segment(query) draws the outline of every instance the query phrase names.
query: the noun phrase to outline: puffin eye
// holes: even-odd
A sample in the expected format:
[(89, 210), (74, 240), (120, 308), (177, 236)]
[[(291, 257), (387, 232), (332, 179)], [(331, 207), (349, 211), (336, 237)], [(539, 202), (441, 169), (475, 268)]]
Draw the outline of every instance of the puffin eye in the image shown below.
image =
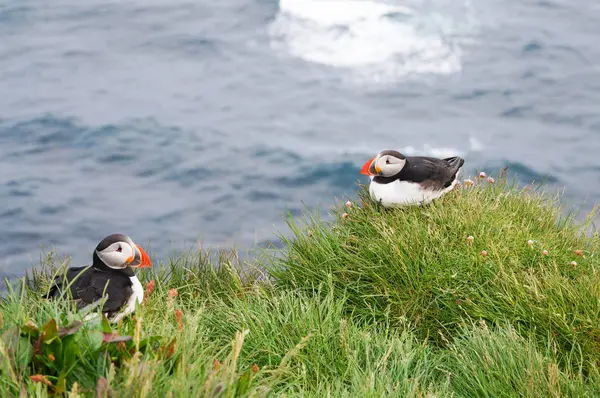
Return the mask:
[(122, 248), (123, 247), (119, 246), (116, 251), (118, 252), (122, 252)]
[(386, 164), (390, 164), (390, 163), (389, 159), (386, 159)]

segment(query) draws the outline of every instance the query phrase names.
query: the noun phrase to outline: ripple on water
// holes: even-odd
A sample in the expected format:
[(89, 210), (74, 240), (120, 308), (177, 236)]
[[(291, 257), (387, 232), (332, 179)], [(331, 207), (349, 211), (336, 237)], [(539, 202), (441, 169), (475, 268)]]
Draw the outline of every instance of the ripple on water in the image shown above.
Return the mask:
[(67, 207), (63, 205), (57, 205), (55, 206), (43, 206), (39, 208), (38, 212), (43, 215), (53, 215), (68, 211)]
[(327, 181), (332, 187), (350, 189), (356, 182), (359, 175), (360, 167), (356, 164), (351, 162), (341, 161), (333, 163), (321, 163), (314, 165), (301, 167), (292, 175), (281, 176), (274, 179), (274, 183), (289, 187), (296, 187), (309, 185)]
[(121, 164), (126, 165), (132, 163), (136, 158), (133, 153), (111, 153), (104, 156), (98, 156), (98, 163), (109, 164)]
[(280, 199), (281, 195), (275, 191), (263, 190), (251, 190), (247, 195), (248, 200), (255, 202), (271, 201)]
[(524, 184), (530, 184), (534, 182), (538, 183), (543, 182), (554, 184), (560, 181), (558, 177), (549, 173), (540, 172), (529, 166), (521, 162), (507, 161), (501, 166), (489, 167), (489, 169), (499, 171), (507, 166), (509, 175), (514, 177)]
[[(12, 179), (8, 181), (4, 182), (4, 187), (0, 186), (0, 194), (1, 194), (7, 197), (13, 196), (16, 197), (28, 197), (33, 195), (43, 186), (51, 182), (50, 178), (30, 177), (21, 177), (17, 179)], [(0, 178), (0, 184), (2, 181)]]
[(30, 144), (34, 142), (41, 148), (64, 145), (72, 141), (86, 131), (85, 128), (75, 122), (75, 118), (62, 118), (48, 115), (30, 120), (13, 123), (7, 120), (0, 121), (0, 140), (5, 139), (15, 140), (19, 142)]
[(476, 89), (471, 90), (471, 91), (458, 94), (453, 96), (453, 99), (458, 100), (474, 100), (482, 98), (491, 93), (492, 93), (492, 90)]
[(6, 209), (1, 212), (0, 213), (0, 218), (3, 218), (12, 219), (24, 214), (24, 212), (22, 208), (18, 207), (14, 207), (12, 208)]
[(258, 148), (254, 150), (253, 156), (257, 158), (265, 158), (269, 164), (282, 164), (293, 165), (300, 161), (302, 158), (299, 154), (282, 148)]
[(33, 11), (33, 7), (20, 4), (20, 2), (16, 2), (11, 4), (0, 7), (0, 22), (5, 22), (11, 24), (26, 23), (30, 12)]
[(178, 184), (184, 187), (189, 187), (195, 185), (200, 182), (209, 179), (213, 177), (213, 172), (209, 169), (203, 166), (191, 166), (189, 167), (181, 167), (174, 171), (169, 173), (165, 178)]
[(533, 106), (525, 105), (521, 106), (514, 106), (507, 109), (501, 112), (500, 115), (504, 117), (521, 117), (526, 116), (529, 112), (533, 110), (534, 108)]
[(540, 51), (544, 49), (544, 45), (540, 42), (536, 40), (531, 40), (533, 41), (530, 41), (524, 45), (523, 44), (522, 51), (524, 53), (535, 53)]
[[(11, 242), (7, 245), (0, 245), (0, 256), (10, 256), (29, 251), (31, 242), (38, 242), (36, 245), (39, 247), (39, 242), (47, 241), (49, 240), (45, 237), (43, 233), (30, 230), (26, 231), (4, 230), (0, 230), (0, 241), (5, 242)], [(58, 242), (54, 240), (50, 243), (52, 244)]]
[(207, 56), (211, 56), (219, 51), (223, 44), (214, 38), (204, 37), (200, 37), (201, 33), (196, 34), (190, 33), (180, 33), (166, 36), (154, 37), (141, 43), (137, 48), (145, 50), (161, 51), (163, 53), (169, 53), (173, 55), (184, 56), (187, 58), (202, 58)]

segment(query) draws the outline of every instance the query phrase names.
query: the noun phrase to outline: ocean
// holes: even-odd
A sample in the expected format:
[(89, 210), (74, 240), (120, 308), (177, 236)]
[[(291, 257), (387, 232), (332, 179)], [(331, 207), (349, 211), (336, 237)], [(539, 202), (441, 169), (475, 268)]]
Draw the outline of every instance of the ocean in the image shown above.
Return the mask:
[(566, 204), (589, 210), (600, 197), (600, 2), (578, 0), (439, 0), (435, 1), (331, 0), (86, 0), (2, 0), (0, 10), (0, 276), (14, 276), (39, 263), (40, 255), (54, 248), (61, 257), (71, 256), (73, 265), (88, 264), (95, 245), (109, 233), (126, 233), (158, 259), (198, 246), (249, 250), (277, 242), (277, 232), (286, 235), (285, 214), (300, 216), (305, 209), (318, 209), (325, 215), (335, 201), (353, 197), (358, 182), (367, 182), (358, 172), (363, 163), (382, 149), (396, 149), (410, 155), (464, 156), (466, 175), (506, 167), (524, 183), (546, 180), (552, 189), (564, 190)]

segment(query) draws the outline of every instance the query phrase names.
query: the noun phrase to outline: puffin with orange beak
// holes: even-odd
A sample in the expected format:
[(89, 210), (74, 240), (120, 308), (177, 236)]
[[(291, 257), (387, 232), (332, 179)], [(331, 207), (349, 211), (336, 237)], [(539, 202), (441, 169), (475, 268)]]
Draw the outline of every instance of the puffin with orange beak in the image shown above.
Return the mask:
[(361, 170), (361, 174), (368, 175), (371, 180), (369, 191), (372, 198), (386, 207), (396, 207), (427, 204), (452, 190), (458, 182), (458, 176), (464, 164), (464, 159), (458, 156), (443, 159), (418, 156), (410, 157), (393, 150), (384, 150), (364, 164)]
[(60, 297), (68, 288), (72, 297), (77, 303), (77, 307), (80, 309), (101, 299), (106, 295), (107, 297), (102, 309), (111, 322), (117, 322), (134, 311), (136, 302), (141, 303), (144, 297), (144, 290), (134, 272), (134, 268), (144, 268), (152, 266), (149, 256), (141, 247), (134, 243), (130, 237), (122, 234), (113, 234), (104, 238), (97, 246), (93, 254), (92, 266), (69, 268), (64, 275), (59, 275), (54, 281), (47, 296), (51, 299)]

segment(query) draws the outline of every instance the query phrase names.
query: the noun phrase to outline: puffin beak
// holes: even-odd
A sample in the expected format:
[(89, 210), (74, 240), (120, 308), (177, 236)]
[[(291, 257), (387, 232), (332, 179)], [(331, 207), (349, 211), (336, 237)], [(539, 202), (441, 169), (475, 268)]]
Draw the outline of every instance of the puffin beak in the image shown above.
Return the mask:
[(127, 263), (132, 267), (137, 268), (150, 268), (152, 265), (151, 261), (148, 255), (143, 248), (136, 244), (135, 249), (136, 252), (134, 257), (127, 259)]
[(136, 246), (140, 252), (141, 256), (141, 263), (139, 266), (139, 268), (148, 268), (152, 267), (152, 264), (150, 259), (148, 255), (143, 248), (139, 247), (141, 246), (136, 245)]
[[(362, 166), (360, 173), (364, 175), (373, 176), (374, 174), (370, 171), (371, 165), (375, 159), (375, 157), (370, 159)], [(377, 172), (381, 171), (379, 169), (378, 171), (376, 167), (376, 172)]]

